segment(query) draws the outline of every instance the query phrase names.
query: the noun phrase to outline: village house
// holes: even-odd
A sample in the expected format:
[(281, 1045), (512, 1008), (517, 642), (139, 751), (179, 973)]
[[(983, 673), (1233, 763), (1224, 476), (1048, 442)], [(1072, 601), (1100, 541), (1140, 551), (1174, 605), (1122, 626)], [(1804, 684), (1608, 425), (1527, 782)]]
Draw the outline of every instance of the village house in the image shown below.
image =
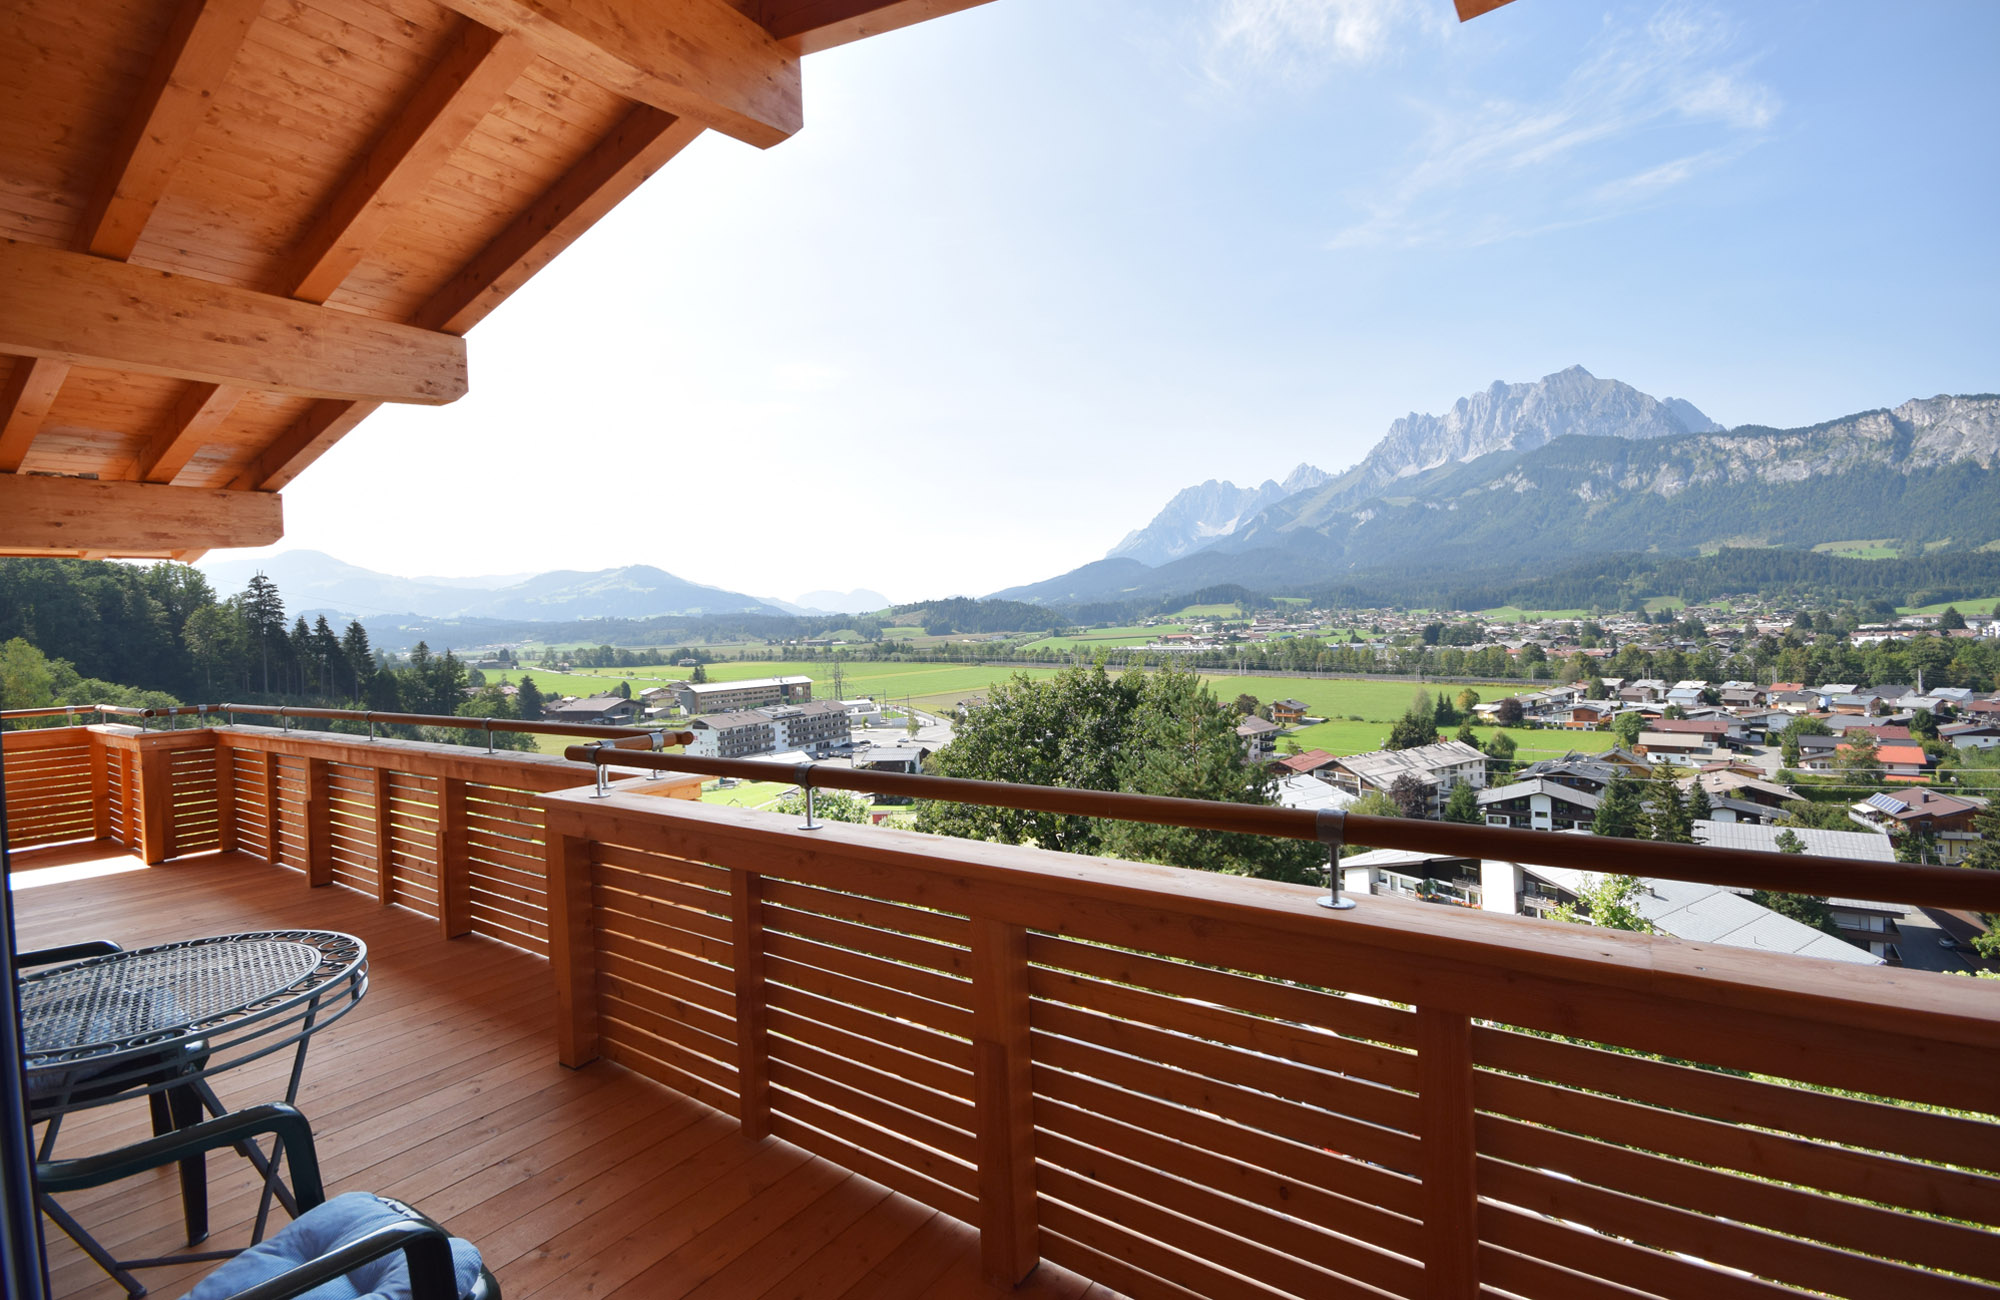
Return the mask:
[(633, 700), (614, 694), (604, 694), (585, 698), (570, 700), (544, 706), (544, 719), (553, 722), (578, 723), (593, 725), (631, 725), (639, 717), (640, 707)]
[(1486, 825), (1541, 830), (1590, 830), (1600, 801), (1599, 796), (1544, 778), (1534, 778), (1484, 790), (1478, 796), (1480, 811)]
[(1410, 777), (1426, 790), (1426, 815), (1437, 818), (1452, 789), (1463, 783), (1482, 789), (1485, 784), (1486, 756), (1471, 745), (1455, 740), (1401, 750), (1388, 750), (1339, 758), (1330, 767), (1334, 784), (1357, 795), (1373, 791), (1388, 793), (1399, 778)]
[(1277, 724), (1262, 718), (1250, 716), (1237, 726), (1236, 733), (1244, 745), (1246, 756), (1251, 762), (1260, 762), (1270, 758), (1274, 751), (1276, 738), (1282, 730)]
[(1302, 723), (1306, 717), (1309, 706), (1303, 702), (1293, 698), (1273, 702), (1270, 706), (1271, 721), (1283, 727), (1297, 726)]
[(771, 704), (801, 704), (812, 700), (812, 678), (804, 676), (786, 676), (733, 682), (685, 683), (674, 687), (681, 708), (691, 715), (735, 711)]

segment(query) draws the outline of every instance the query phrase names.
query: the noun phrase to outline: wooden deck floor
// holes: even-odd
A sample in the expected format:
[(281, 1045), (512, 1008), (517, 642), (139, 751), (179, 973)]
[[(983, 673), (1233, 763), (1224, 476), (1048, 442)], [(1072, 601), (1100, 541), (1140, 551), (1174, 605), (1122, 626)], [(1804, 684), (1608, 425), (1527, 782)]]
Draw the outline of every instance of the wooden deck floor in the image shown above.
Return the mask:
[[(371, 950), (371, 989), (359, 1008), (314, 1039), (299, 1103), (314, 1125), (330, 1193), (366, 1189), (407, 1199), (480, 1246), (509, 1299), (618, 1296), (636, 1300), (1017, 1295), (1042, 1300), (1111, 1294), (1046, 1263), (1021, 1289), (1005, 1293), (980, 1282), (974, 1230), (781, 1140), (745, 1141), (730, 1117), (604, 1061), (577, 1072), (557, 1065), (551, 1033), (552, 998), (543, 961), (487, 939), (439, 940), (434, 922), (337, 886), (309, 890), (302, 875), (235, 853), (76, 879), (97, 867), (139, 867), (98, 847), (16, 854), (13, 898), (22, 948), (107, 936), (128, 947), (216, 933), (295, 926), (337, 929), (362, 936)], [(78, 1218), (123, 1256), (168, 1254), (182, 1247), (176, 1184), (165, 1171), (65, 1202)], [(212, 1158), (213, 1245), (245, 1242), (256, 1195), (244, 1161)], [(129, 1102), (74, 1117), (63, 1131), (62, 1151), (97, 1149), (146, 1136), (146, 1107)], [(120, 1298), (122, 1291), (46, 1222), (56, 1296)], [(237, 1106), (281, 1096), (286, 1065), (273, 1060), (217, 1076), (217, 1091)], [(202, 1269), (172, 1267), (141, 1275), (157, 1295), (177, 1296)]]

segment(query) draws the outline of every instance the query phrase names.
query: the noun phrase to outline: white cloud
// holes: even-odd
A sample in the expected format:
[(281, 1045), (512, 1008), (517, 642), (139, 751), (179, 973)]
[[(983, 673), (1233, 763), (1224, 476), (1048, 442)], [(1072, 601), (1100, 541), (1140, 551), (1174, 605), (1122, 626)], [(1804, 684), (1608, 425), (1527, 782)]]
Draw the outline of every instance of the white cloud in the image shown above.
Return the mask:
[(1204, 43), (1203, 67), (1211, 81), (1222, 86), (1250, 86), (1276, 83), (1295, 88), (1312, 86), (1338, 66), (1369, 63), (1390, 54), (1409, 34), (1443, 30), (1450, 25), (1442, 0), (1219, 0)]
[(1430, 120), (1406, 164), (1355, 200), (1362, 214), (1331, 237), (1332, 248), (1488, 243), (1599, 221), (1654, 201), (1694, 178), (1735, 160), (1767, 138), (1783, 107), (1778, 94), (1752, 76), (1750, 59), (1736, 53), (1737, 29), (1707, 7), (1673, 2), (1639, 25), (1611, 22), (1553, 94), (1538, 103), (1495, 99), (1425, 107)]

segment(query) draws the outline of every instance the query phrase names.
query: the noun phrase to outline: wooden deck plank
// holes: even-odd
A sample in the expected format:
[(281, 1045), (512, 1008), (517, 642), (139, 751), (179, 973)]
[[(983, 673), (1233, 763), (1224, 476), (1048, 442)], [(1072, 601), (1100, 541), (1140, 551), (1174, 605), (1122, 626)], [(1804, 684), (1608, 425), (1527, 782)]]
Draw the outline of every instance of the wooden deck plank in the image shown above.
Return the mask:
[[(340, 885), (311, 889), (302, 874), (241, 854), (214, 854), (92, 878), (40, 883), (49, 868), (83, 871), (94, 859), (131, 866), (115, 846), (61, 846), (15, 854), (15, 908), (22, 947), (41, 947), (104, 935), (131, 948), (199, 935), (304, 925), (356, 933), (370, 946), (371, 990), (352, 1014), (314, 1039), (299, 1103), (312, 1119), (330, 1192), (365, 1189), (408, 1198), (481, 1246), (510, 1300), (590, 1294), (723, 1300), (1001, 1296), (980, 1278), (974, 1229), (779, 1139), (746, 1140), (732, 1118), (607, 1061), (570, 1071), (556, 1063), (552, 986), (544, 959), (483, 937), (440, 941), (434, 920)], [(82, 1221), (121, 1251), (169, 1254), (180, 1248), (178, 1186), (170, 1170), (67, 1200)], [(246, 1240), (258, 1188), (245, 1162), (221, 1155), (211, 1161), (212, 1245)], [(63, 1129), (63, 1151), (100, 1149), (146, 1136), (146, 1107), (123, 1104), (73, 1116)], [(50, 1266), (57, 1297), (118, 1300), (123, 1292), (51, 1228)], [(272, 1059), (217, 1076), (218, 1091), (236, 1105), (278, 1095), (290, 1060)], [(1082, 1297), (1088, 1282), (1046, 1263), (1015, 1296)], [(180, 1294), (206, 1266), (155, 1269), (142, 1278), (161, 1296)]]

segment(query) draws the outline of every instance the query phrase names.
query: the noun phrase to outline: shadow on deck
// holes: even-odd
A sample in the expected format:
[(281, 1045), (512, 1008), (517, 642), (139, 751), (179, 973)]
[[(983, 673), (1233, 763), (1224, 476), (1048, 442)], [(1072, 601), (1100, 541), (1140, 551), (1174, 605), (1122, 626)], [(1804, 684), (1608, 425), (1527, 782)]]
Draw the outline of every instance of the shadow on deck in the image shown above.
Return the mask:
[[(148, 869), (112, 846), (99, 844), (16, 853), (11, 881), (23, 949), (107, 936), (129, 948), (211, 934), (285, 927), (331, 928), (359, 935), (370, 947), (371, 989), (358, 1009), (314, 1039), (298, 1104), (313, 1122), (331, 1193), (365, 1189), (409, 1200), (480, 1246), (509, 1300), (578, 1296), (764, 1298), (948, 1296), (1106, 1297), (1111, 1293), (1049, 1263), (1012, 1293), (982, 1283), (974, 1229), (780, 1139), (745, 1140), (733, 1118), (604, 1060), (574, 1072), (557, 1064), (547, 966), (540, 958), (482, 937), (440, 941), (435, 922), (339, 886), (309, 890), (302, 875), (243, 854), (203, 855)], [(182, 1247), (176, 1183), (168, 1170), (67, 1201), (72, 1213), (122, 1255), (168, 1254)], [(257, 1196), (246, 1163), (221, 1156), (210, 1162), (215, 1245), (244, 1243)], [(146, 1107), (133, 1101), (74, 1116), (64, 1128), (62, 1151), (101, 1149), (147, 1135)], [(115, 1299), (124, 1293), (46, 1223), (54, 1295)], [(241, 1106), (281, 1096), (289, 1054), (216, 1077), (224, 1101)], [(157, 1295), (179, 1295), (202, 1267), (152, 1269), (143, 1278)]]

